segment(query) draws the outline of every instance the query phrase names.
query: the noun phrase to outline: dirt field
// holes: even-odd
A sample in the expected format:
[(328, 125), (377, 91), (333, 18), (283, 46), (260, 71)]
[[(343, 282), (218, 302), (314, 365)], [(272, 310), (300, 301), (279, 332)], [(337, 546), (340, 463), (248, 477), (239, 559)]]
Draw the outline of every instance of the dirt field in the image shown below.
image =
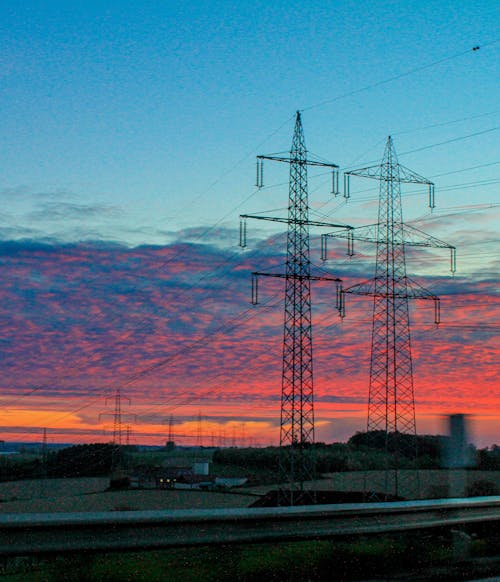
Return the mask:
[(183, 490), (149, 490), (105, 491), (109, 484), (109, 478), (84, 478), (80, 479), (60, 479), (32, 480), (0, 483), (0, 513), (47, 512), (125, 511), (130, 510), (176, 509), (242, 507), (248, 506), (255, 498), (249, 495)]
[[(381, 492), (384, 491), (385, 471), (372, 471), (362, 472), (342, 472), (325, 474), (323, 479), (306, 483), (305, 487), (311, 489), (345, 491), (365, 491), (365, 480), (368, 487)], [(419, 472), (421, 498), (428, 498), (447, 497), (449, 493), (450, 471), (444, 470), (424, 470)], [(500, 471), (466, 471), (464, 475), (465, 487), (479, 481), (490, 481), (500, 490)], [(413, 471), (404, 471), (400, 472), (400, 494), (404, 496), (409, 494), (404, 488)], [(261, 495), (276, 487), (268, 485), (246, 489), (246, 491)]]
[[(211, 508), (245, 507), (255, 501), (255, 495), (262, 495), (277, 486), (268, 485), (239, 490), (235, 493), (226, 493), (191, 490), (146, 490), (106, 491), (109, 484), (109, 478), (82, 478), (80, 479), (61, 479), (31, 480), (0, 483), (0, 513), (47, 512), (127, 511), (132, 510)], [(324, 479), (307, 483), (306, 487), (315, 489), (344, 491), (363, 490), (365, 479), (374, 484), (379, 491), (385, 474), (381, 471), (333, 473), (326, 475)], [(422, 498), (448, 496), (450, 472), (442, 470), (420, 471)], [(482, 481), (488, 481), (495, 484), (500, 490), (500, 471), (468, 471), (466, 477), (466, 484)]]

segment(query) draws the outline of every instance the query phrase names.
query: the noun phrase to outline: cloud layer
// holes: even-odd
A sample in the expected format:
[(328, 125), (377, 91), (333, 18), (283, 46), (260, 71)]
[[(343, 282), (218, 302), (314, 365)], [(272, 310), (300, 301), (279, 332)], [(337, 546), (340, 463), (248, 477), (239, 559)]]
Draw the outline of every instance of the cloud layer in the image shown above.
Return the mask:
[[(260, 241), (251, 252), (225, 246), (237, 233), (226, 230), (212, 231), (209, 244), (174, 242), (166, 246), (128, 247), (110, 243), (48, 244), (26, 240), (0, 243), (0, 318), (3, 332), (0, 344), (3, 412), (0, 422), (1, 439), (30, 440), (46, 426), (54, 440), (84, 441), (107, 440), (112, 426), (113, 401), (108, 399), (119, 388), (123, 395), (123, 423), (132, 425), (135, 442), (162, 442), (167, 438), (169, 418), (173, 415), (175, 439), (186, 444), (202, 437), (206, 443), (276, 443), (278, 438), (281, 372), (281, 346), (283, 315), (283, 280), (268, 278), (262, 281), (259, 306), (250, 305), (250, 282), (252, 270), (280, 271), (283, 258), (274, 238)], [(427, 275), (418, 281), (442, 296), (442, 325), (435, 327), (430, 306), (423, 302), (411, 311), (417, 417), (421, 431), (436, 432), (443, 413), (464, 412), (485, 420), (476, 430), (480, 442), (492, 443), (498, 436), (492, 418), (500, 400), (496, 375), (499, 350), (494, 340), (499, 307), (494, 281), (487, 277), (450, 278)], [(314, 356), (317, 438), (321, 440), (342, 440), (365, 425), (370, 353), (371, 299), (349, 297), (348, 316), (340, 322), (335, 309), (335, 288), (326, 283), (313, 283)], [(347, 286), (370, 276), (373, 265), (363, 254), (348, 262), (335, 246), (328, 264)], [(313, 255), (317, 252), (318, 240), (313, 240)]]

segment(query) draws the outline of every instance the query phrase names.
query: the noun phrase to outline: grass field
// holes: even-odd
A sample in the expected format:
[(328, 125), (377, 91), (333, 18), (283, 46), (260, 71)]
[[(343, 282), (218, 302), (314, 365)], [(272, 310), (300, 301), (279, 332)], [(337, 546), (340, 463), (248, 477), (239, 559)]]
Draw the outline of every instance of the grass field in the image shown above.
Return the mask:
[[(478, 523), (477, 531), (471, 532), (471, 561), (457, 564), (450, 535), (441, 533), (367, 537), (347, 540), (328, 540), (218, 547), (181, 548), (155, 551), (67, 556), (52, 558), (15, 558), (0, 562), (0, 580), (8, 582), (89, 582), (105, 580), (109, 582), (168, 582), (181, 580), (185, 582), (255, 582), (355, 580), (462, 580), (500, 575), (500, 560), (497, 556), (500, 540), (498, 531), (487, 531)], [(235, 493), (189, 490), (145, 490), (107, 491), (109, 478), (31, 480), (0, 483), (0, 513), (37, 512), (125, 511), (135, 510), (246, 507), (255, 499), (255, 494), (262, 494), (271, 489), (269, 485)], [(346, 490), (362, 488), (365, 473), (334, 473), (317, 482), (308, 484), (319, 489)], [(444, 471), (421, 471), (424, 487), (435, 491), (445, 486), (449, 475)], [(500, 472), (470, 471), (468, 477), (469, 483), (485, 479), (500, 485)], [(377, 480), (381, 472), (374, 472), (372, 477)]]
[(470, 561), (456, 563), (450, 536), (440, 534), (408, 534), (409, 535), (365, 537), (342, 541), (329, 540), (219, 547), (215, 548), (203, 547), (175, 549), (160, 551), (102, 554), (64, 557), (4, 564), (0, 579), (11, 582), (99, 582), (179, 582), (288, 582), (350, 580), (467, 580), (494, 576), (500, 573), (500, 561), (494, 557), (499, 540), (497, 535), (481, 537), (472, 543)]
[(190, 490), (141, 490), (107, 491), (110, 479), (102, 478), (82, 478), (80, 479), (55, 479), (23, 481), (0, 483), (0, 513), (41, 512), (78, 512), (101, 511), (122, 511), (167, 509), (246, 507), (256, 498), (248, 495)]
[[(6, 482), (0, 483), (0, 513), (41, 512), (123, 511), (165, 509), (246, 507), (255, 501), (255, 495), (262, 495), (277, 486), (269, 485), (237, 489), (232, 492), (222, 492), (191, 490), (139, 490), (107, 491), (110, 478), (68, 478), (66, 479), (41, 479)], [(306, 483), (306, 487), (322, 490), (333, 490), (342, 491), (363, 490), (365, 477), (377, 484), (381, 482), (382, 472), (375, 471), (366, 473), (362, 472), (333, 473), (318, 481)], [(449, 472), (441, 470), (419, 471), (423, 496), (429, 498), (446, 496)], [(500, 471), (468, 471), (467, 480), (469, 484), (479, 481), (488, 481), (500, 488)]]

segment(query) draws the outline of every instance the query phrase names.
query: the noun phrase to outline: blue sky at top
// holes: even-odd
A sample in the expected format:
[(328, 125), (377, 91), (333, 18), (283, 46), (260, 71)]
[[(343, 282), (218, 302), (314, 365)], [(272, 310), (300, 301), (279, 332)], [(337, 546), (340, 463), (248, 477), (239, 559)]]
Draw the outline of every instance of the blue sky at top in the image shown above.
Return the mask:
[[(250, 222), (248, 251), (237, 249), (238, 214), (269, 210), (284, 216), (287, 199), (287, 167), (265, 164), (265, 188), (256, 192), (254, 155), (289, 149), (295, 111), (302, 108), (306, 142), (310, 151), (346, 168), (380, 160), (388, 133), (392, 134), (402, 163), (436, 182), (436, 211), (429, 213), (425, 189), (405, 188), (404, 217), (416, 227), (458, 246), (457, 278), (449, 278), (447, 253), (408, 249), (408, 273), (443, 297), (443, 322), (438, 331), (425, 304), (411, 312), (420, 415), (429, 414), (424, 430), (434, 430), (436, 415), (455, 410), (483, 415), (485, 444), (498, 441), (495, 289), (498, 277), (499, 177), (499, 102), (500, 10), (493, 1), (238, 2), (67, 2), (23, 0), (0, 5), (0, 150), (2, 154), (0, 227), (3, 393), (27, 408), (29, 418), (10, 406), (9, 432), (68, 422), (68, 409), (82, 411), (88, 420), (81, 430), (97, 430), (103, 392), (117, 383), (151, 410), (156, 405), (147, 399), (163, 394), (163, 406), (171, 406), (171, 395), (188, 395), (195, 404), (185, 415), (197, 415), (206, 390), (219, 394), (212, 412), (240, 420), (264, 412), (276, 426), (279, 402), (282, 288), (268, 284), (261, 293), (269, 303), (255, 310), (249, 303), (251, 271), (277, 269), (283, 262), (284, 242), (280, 228), (263, 231), (263, 223)], [(353, 301), (344, 324), (338, 324), (329, 288), (314, 290), (316, 374), (320, 421), (345, 423), (345, 435), (332, 423), (332, 434), (321, 438), (344, 438), (364, 425), (370, 324), (366, 303)], [(353, 181), (351, 202), (330, 197), (330, 176), (310, 170), (310, 201), (316, 215), (357, 225), (377, 220), (376, 182)], [(373, 250), (360, 245), (352, 261), (345, 258), (343, 244), (332, 242), (330, 268), (349, 284), (363, 280), (373, 272)], [(312, 239), (312, 259), (318, 263), (319, 239)], [(150, 365), (155, 374), (130, 380)], [(347, 407), (327, 406), (328, 397)], [(156, 367), (165, 358), (169, 366)]]
[[(2, 89), (0, 93), (3, 209), (0, 220), (2, 238), (109, 239), (132, 244), (169, 242), (169, 233), (216, 223), (236, 227), (238, 213), (286, 206), (286, 186), (258, 193), (243, 203), (253, 192), (255, 154), (288, 149), (295, 110), (304, 108), (306, 139), (309, 150), (343, 166), (381, 158), (386, 134), (394, 133), (398, 152), (404, 152), (499, 126), (498, 83), (500, 43), (487, 44), (497, 40), (500, 13), (494, 2), (246, 2), (82, 2), (30, 2), (2, 4), (0, 32)], [(401, 161), (426, 177), (498, 161), (498, 134), (496, 130), (472, 138), (402, 156)], [(495, 185), (473, 185), (439, 193), (439, 189), (498, 177), (498, 165), (437, 178), (438, 203), (445, 207), (498, 201)], [(348, 222), (375, 221), (374, 202), (356, 203), (340, 209), (338, 218)], [(456, 54), (461, 56), (339, 100), (335, 98)], [(328, 199), (328, 179), (311, 177), (311, 198), (322, 203)], [(408, 218), (425, 213), (425, 198), (408, 198)], [(266, 169), (267, 184), (286, 182), (286, 169)], [(332, 213), (336, 204), (329, 203), (324, 212)], [(483, 46), (479, 51), (465, 53), (476, 45)], [(489, 224), (492, 212), (480, 218)]]

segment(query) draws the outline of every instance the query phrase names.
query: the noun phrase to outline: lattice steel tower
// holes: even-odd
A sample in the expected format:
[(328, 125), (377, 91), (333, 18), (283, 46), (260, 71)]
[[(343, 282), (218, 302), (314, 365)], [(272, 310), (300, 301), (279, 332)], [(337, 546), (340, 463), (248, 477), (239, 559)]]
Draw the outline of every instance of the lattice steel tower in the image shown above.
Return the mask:
[(128, 417), (136, 418), (136, 414), (124, 414), (122, 411), (122, 400), (125, 399), (130, 405), (130, 399), (122, 395), (120, 388), (116, 388), (114, 395), (106, 398), (106, 403), (111, 400), (114, 402), (114, 413), (101, 413), (99, 416), (99, 420), (103, 417), (113, 415), (113, 438), (112, 442), (113, 446), (112, 465), (113, 470), (120, 468), (122, 461), (123, 428), (123, 421), (125, 416)]
[(241, 215), (240, 234), (240, 246), (246, 247), (246, 219), (251, 218), (279, 222), (287, 224), (287, 246), (285, 273), (273, 273), (255, 272), (252, 279), (252, 303), (258, 303), (258, 280), (260, 276), (285, 278), (285, 294), (280, 428), (280, 469), (281, 485), (277, 502), (281, 505), (314, 503), (315, 493), (304, 488), (304, 482), (314, 478), (315, 472), (312, 446), (314, 442), (314, 402), (311, 303), (310, 284), (311, 280), (334, 281), (337, 285), (337, 300), (339, 293), (339, 278), (311, 275), (309, 226), (343, 228), (347, 226), (309, 220), (307, 166), (319, 166), (331, 168), (334, 186), (338, 184), (338, 165), (307, 158), (300, 112), (297, 112), (290, 156), (268, 155), (257, 156), (257, 187), (263, 187), (263, 159), (288, 163), (290, 167), (289, 184), (288, 217), (284, 218), (255, 215)]
[(442, 247), (451, 249), (451, 271), (455, 271), (455, 247), (428, 235), (402, 222), (401, 183), (427, 184), (429, 191), (429, 207), (434, 208), (434, 184), (426, 179), (398, 163), (392, 140), (389, 136), (381, 164), (347, 172), (344, 179), (345, 197), (349, 197), (350, 176), (358, 176), (375, 179), (380, 181), (378, 220), (377, 224), (356, 228), (346, 233), (336, 233), (325, 235), (322, 247), (326, 254), (326, 236), (348, 238), (348, 254), (353, 254), (354, 240), (376, 242), (376, 265), (374, 278), (341, 291), (341, 314), (344, 315), (345, 293), (373, 296), (373, 313), (367, 430), (372, 439), (382, 439), (386, 453), (391, 453), (392, 463), (386, 467), (384, 482), (379, 485), (385, 495), (419, 496), (418, 472), (401, 472), (402, 457), (411, 461), (416, 461), (417, 450), (414, 391), (408, 299), (423, 299), (433, 301), (435, 306), (435, 323), (439, 323), (439, 298), (407, 276), (405, 253), (405, 246)]

